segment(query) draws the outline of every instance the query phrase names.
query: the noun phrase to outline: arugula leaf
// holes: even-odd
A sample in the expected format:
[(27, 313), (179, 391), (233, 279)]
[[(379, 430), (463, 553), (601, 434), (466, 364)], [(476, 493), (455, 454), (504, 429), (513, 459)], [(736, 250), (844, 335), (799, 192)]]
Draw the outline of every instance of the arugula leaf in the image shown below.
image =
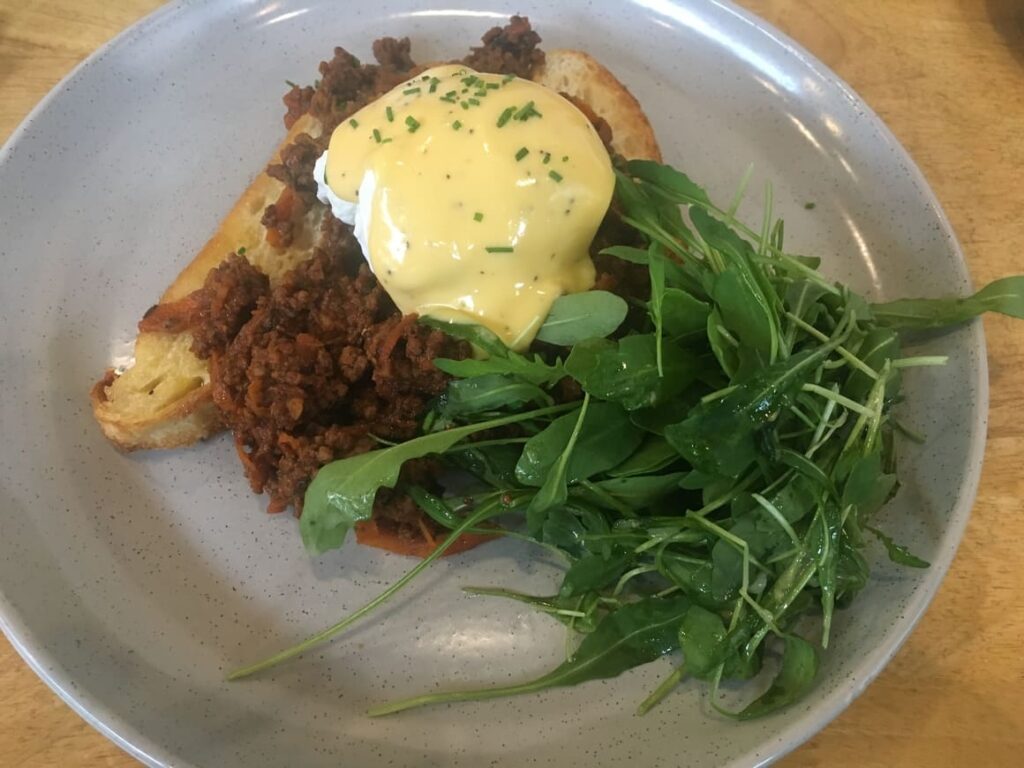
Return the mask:
[[(620, 505), (624, 505), (636, 510), (642, 509), (679, 490), (681, 481), (686, 474), (685, 471), (658, 475), (639, 475), (628, 477), (617, 477), (599, 481), (593, 484), (594, 488), (608, 495)], [(578, 492), (596, 504), (601, 504), (600, 498), (594, 498), (587, 488), (583, 487)]]
[(926, 329), (947, 327), (965, 322), (986, 312), (995, 312), (1024, 320), (1024, 276), (1011, 276), (994, 281), (968, 298), (906, 299), (883, 303), (873, 304), (871, 308), (875, 320), (882, 326), (905, 329)]
[(632, 553), (622, 550), (615, 550), (606, 556), (598, 553), (586, 554), (574, 563), (565, 574), (559, 593), (560, 597), (566, 598), (601, 589), (615, 583), (632, 560)]
[(665, 258), (657, 252), (656, 246), (652, 244), (650, 249), (649, 272), (651, 296), (648, 305), (648, 310), (654, 325), (654, 333), (656, 348), (656, 365), (659, 378), (664, 376), (663, 355), (663, 306), (665, 290)]
[(720, 367), (731, 380), (737, 377), (740, 366), (738, 344), (728, 336), (724, 321), (718, 308), (714, 307), (707, 316), (706, 333), (709, 345)]
[(573, 431), (577, 431), (577, 439), (574, 444), (574, 450), (564, 469), (566, 482), (573, 483), (607, 470), (619, 464), (634, 451), (643, 438), (642, 432), (634, 427), (621, 407), (613, 403), (591, 401), (584, 414), (583, 408), (566, 414), (554, 420), (542, 431), (530, 438), (524, 446), (516, 471), (517, 479), (524, 485), (541, 486), (569, 444)]
[(435, 358), (433, 362), (438, 369), (453, 376), (466, 378), (491, 374), (510, 375), (537, 386), (551, 387), (566, 376), (560, 364), (551, 365), (544, 362), (538, 357), (532, 360), (512, 352), (507, 358), (493, 357), (485, 360), (475, 359), (456, 360), (445, 358)]
[(663, 342), (662, 376), (658, 372), (657, 339), (653, 334), (638, 334), (624, 337), (617, 342), (605, 340), (593, 340), (575, 345), (565, 363), (565, 371), (581, 384), (582, 388), (595, 397), (618, 402), (628, 410), (654, 406), (679, 394), (691, 384), (696, 374), (697, 364), (693, 354), (670, 342)]
[(514, 409), (531, 402), (549, 406), (554, 403), (549, 395), (537, 386), (506, 375), (496, 374), (486, 374), (476, 377), (452, 380), (439, 398), (438, 403), (435, 409), (444, 424), (455, 418), (489, 411)]
[(680, 645), (688, 673), (696, 678), (706, 680), (713, 678), (730, 653), (734, 651), (728, 640), (728, 633), (720, 615), (698, 605), (691, 605), (684, 616), (679, 629)]
[(653, 436), (645, 440), (641, 446), (624, 461), (610, 470), (608, 474), (613, 477), (623, 477), (653, 474), (679, 460), (679, 453), (662, 436)]
[(519, 486), (515, 477), (515, 467), (523, 450), (521, 444), (492, 444), (478, 447), (472, 443), (466, 443), (450, 451), (444, 457), (446, 462), (469, 473), (485, 483), (499, 489), (507, 490)]
[(767, 281), (754, 261), (752, 247), (724, 223), (712, 217), (704, 209), (696, 208), (691, 211), (691, 219), (704, 241), (728, 259), (727, 267), (713, 278), (711, 294), (718, 308), (724, 324), (736, 338), (747, 344), (763, 364), (774, 363), (779, 351), (779, 321), (773, 306), (774, 293), (766, 293)]
[(488, 355), (487, 359), (472, 359), (457, 360), (446, 358), (436, 358), (433, 362), (438, 369), (453, 376), (467, 378), (491, 374), (511, 375), (536, 386), (551, 387), (565, 376), (560, 363), (548, 364), (537, 355), (530, 359), (510, 349), (492, 332), (481, 326), (470, 324), (448, 323), (429, 318), (420, 318), (421, 323), (442, 331), (451, 336), (468, 341), (475, 347)]
[(917, 568), (926, 568), (930, 567), (930, 563), (918, 557), (909, 551), (907, 547), (896, 543), (893, 539), (878, 529), (867, 525), (866, 529), (876, 536), (884, 545), (890, 560), (895, 563), (906, 566)]
[(694, 182), (684, 173), (670, 166), (647, 160), (630, 160), (626, 166), (629, 174), (671, 193), (678, 202), (683, 203), (694, 204), (705, 207), (710, 207), (711, 203), (706, 191), (700, 186)]
[(418, 319), (421, 324), (439, 330), (450, 336), (467, 341), (475, 347), (491, 356), (505, 358), (509, 354), (510, 350), (498, 336), (488, 329), (482, 326), (470, 323), (458, 323), (439, 320), (428, 317), (422, 317)]
[(710, 306), (694, 297), (690, 293), (678, 288), (666, 287), (663, 294), (661, 310), (664, 330), (667, 335), (675, 338), (686, 337), (705, 330)]
[(593, 290), (586, 292), (562, 295), (555, 300), (547, 317), (536, 336), (537, 340), (556, 345), (569, 346), (589, 339), (606, 337), (615, 331), (626, 317), (628, 306), (622, 298), (606, 291)]
[(819, 666), (819, 656), (814, 646), (799, 636), (787, 635), (784, 640), (785, 644), (780, 669), (768, 690), (735, 716), (740, 720), (750, 720), (779, 710), (799, 700), (810, 691), (814, 684)]
[[(552, 509), (562, 506), (568, 498), (567, 486), (570, 461), (585, 422), (590, 401), (587, 394), (575, 417), (572, 428), (559, 453), (545, 468), (543, 481), (527, 508), (527, 523), (529, 532), (534, 535), (541, 531), (546, 513)], [(561, 437), (561, 428), (552, 434), (549, 428), (528, 440), (516, 469), (517, 479), (528, 484), (527, 480), (537, 478), (536, 469), (544, 464)], [(527, 470), (521, 471), (519, 466), (526, 466)]]
[(472, 701), (536, 692), (555, 687), (575, 685), (591, 680), (615, 677), (630, 669), (650, 662), (678, 648), (678, 626), (689, 604), (684, 597), (657, 598), (651, 597), (625, 605), (608, 614), (582, 642), (571, 658), (547, 674), (530, 682), (478, 690), (432, 693), (374, 708), (367, 713), (371, 716), (381, 716), (436, 703)]
[(698, 406), (685, 421), (665, 428), (665, 437), (694, 467), (708, 474), (735, 478), (759, 456), (759, 447), (755, 438), (758, 431), (768, 427), (777, 419), (782, 408), (789, 404), (795, 391), (813, 372), (830, 350), (827, 344), (815, 350), (807, 350), (762, 370), (724, 397)]
[(463, 439), (477, 432), (523, 421), (557, 414), (566, 410), (566, 406), (554, 406), (494, 419), (416, 438), (390, 447), (371, 451), (327, 464), (319, 470), (305, 493), (300, 529), (304, 544), (311, 553), (316, 555), (341, 546), (353, 525), (370, 517), (377, 490), (382, 487), (395, 488), (402, 465), (409, 460), (446, 451)]

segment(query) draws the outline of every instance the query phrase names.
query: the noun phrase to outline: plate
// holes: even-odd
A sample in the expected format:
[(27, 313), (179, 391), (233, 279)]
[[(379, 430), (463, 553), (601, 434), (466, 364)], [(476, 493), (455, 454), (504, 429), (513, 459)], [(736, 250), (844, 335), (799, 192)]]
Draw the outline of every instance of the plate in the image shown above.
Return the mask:
[[(934, 594), (961, 537), (978, 481), (987, 404), (984, 346), (980, 324), (921, 342), (918, 352), (951, 354), (949, 366), (908, 373), (902, 419), (929, 434), (927, 445), (904, 448), (903, 490), (885, 514), (891, 533), (934, 564), (923, 573), (890, 566), (874, 551), (874, 579), (852, 608), (838, 615), (820, 685), (802, 704), (763, 720), (738, 725), (712, 714), (700, 686), (688, 683), (643, 719), (634, 715), (636, 705), (666, 672), (664, 661), (610, 680), (528, 697), (434, 708), (376, 721), (363, 716), (367, 706), (443, 684), (447, 687), (526, 679), (556, 664), (564, 649), (561, 625), (514, 604), (464, 596), (461, 585), (509, 583), (543, 593), (555, 583), (556, 569), (511, 542), (495, 543), (440, 563), (384, 613), (331, 645), (256, 680), (227, 685), (223, 672), (327, 625), (407, 569), (406, 559), (352, 546), (312, 561), (304, 552), (292, 517), (265, 515), (264, 500), (251, 496), (227, 439), (164, 454), (119, 455), (104, 441), (90, 416), (86, 393), (106, 362), (127, 360), (136, 320), (210, 233), (280, 138), (284, 79), (308, 81), (336, 43), (368, 57), (371, 40), (383, 34), (410, 35), (420, 61), (458, 55), (509, 12), (499, 3), (459, 0), (431, 9), (413, 1), (336, 4), (324, 0), (224, 1), (167, 6), (92, 56), (43, 101), (0, 153), (0, 383), (3, 444), (0, 448), (0, 615), (4, 631), (34, 670), (89, 722), (149, 766), (570, 766), (760, 765), (795, 747), (830, 720), (864, 689), (904, 640)], [(586, 49), (617, 72), (647, 108), (668, 159), (727, 199), (749, 163), (754, 163), (753, 190), (770, 178), (792, 248), (824, 256), (824, 271), (878, 298), (968, 291), (967, 269), (949, 225), (920, 172), (875, 114), (834, 74), (778, 31), (728, 3), (694, 0), (553, 4), (520, 0), (515, 9), (529, 15), (548, 46)], [(758, 221), (759, 201), (753, 194), (743, 210)]]

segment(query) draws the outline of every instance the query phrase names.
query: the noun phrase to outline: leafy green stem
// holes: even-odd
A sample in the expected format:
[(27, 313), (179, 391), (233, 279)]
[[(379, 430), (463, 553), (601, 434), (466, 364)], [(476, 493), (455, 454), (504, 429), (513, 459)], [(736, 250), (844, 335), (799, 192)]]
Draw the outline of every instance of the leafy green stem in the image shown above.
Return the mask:
[(235, 681), (269, 669), (281, 663), (296, 657), (336, 636), (382, 605), (426, 569), (456, 542), (461, 535), (493, 515), (504, 511), (509, 507), (502, 505), (501, 499), (496, 499), (482, 506), (464, 519), (463, 523), (452, 530), (448, 537), (429, 555), (376, 597), (334, 625), (313, 635), (296, 645), (275, 654), (261, 661), (234, 671), (227, 676), (227, 681)]

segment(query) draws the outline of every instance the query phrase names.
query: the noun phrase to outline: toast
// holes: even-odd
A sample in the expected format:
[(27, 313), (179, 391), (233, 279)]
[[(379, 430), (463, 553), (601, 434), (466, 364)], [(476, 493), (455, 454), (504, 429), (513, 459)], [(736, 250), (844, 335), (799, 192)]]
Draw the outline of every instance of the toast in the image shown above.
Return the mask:
[[(136, 337), (134, 363), (121, 373), (110, 368), (91, 390), (93, 414), (107, 438), (122, 450), (167, 449), (190, 445), (219, 431), (222, 425), (212, 398), (208, 365), (190, 351), (192, 340), (188, 332), (142, 330)], [(261, 219), (264, 209), (279, 198), (285, 185), (263, 171), (252, 182), (221, 223), (220, 227), (160, 298), (161, 305), (181, 300), (202, 287), (208, 273), (237, 249), (244, 248), (244, 257), (268, 276), (272, 284), (310, 255), (323, 213), (321, 205), (307, 210), (299, 238), (287, 247), (277, 248), (267, 243)], [(612, 128), (614, 150), (626, 158), (662, 159), (654, 133), (640, 105), (624, 85), (590, 55), (574, 50), (548, 50), (545, 63), (532, 77), (537, 82), (585, 104)], [(322, 129), (318, 121), (307, 113), (293, 125), (270, 162), (278, 161), (281, 150), (302, 132), (317, 137)]]

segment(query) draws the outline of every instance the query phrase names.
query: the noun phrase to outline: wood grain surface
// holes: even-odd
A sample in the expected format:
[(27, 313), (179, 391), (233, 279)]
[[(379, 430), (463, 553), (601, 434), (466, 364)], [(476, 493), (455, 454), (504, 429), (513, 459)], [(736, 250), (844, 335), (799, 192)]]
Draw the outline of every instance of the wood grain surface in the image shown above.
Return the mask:
[[(990, 431), (978, 500), (962, 546), (941, 591), (907, 644), (866, 693), (819, 735), (780, 763), (785, 766), (871, 767), (876, 766), (1024, 766), (1024, 585), (1020, 569), (1024, 548), (1024, 324), (991, 317), (985, 320), (990, 360), (991, 396)], [(880, 114), (922, 168), (944, 206), (963, 245), (976, 284), (1024, 269), (1024, 3), (1013, 0), (742, 0), (744, 4), (791, 35), (841, 75)], [(161, 4), (156, 0), (0, 0), (0, 141), (5, 140), (27, 113), (74, 65), (115, 34)], [(0, 765), (5, 768), (80, 767), (125, 767), (137, 764), (82, 721), (34, 676), (5, 641), (0, 639)]]

